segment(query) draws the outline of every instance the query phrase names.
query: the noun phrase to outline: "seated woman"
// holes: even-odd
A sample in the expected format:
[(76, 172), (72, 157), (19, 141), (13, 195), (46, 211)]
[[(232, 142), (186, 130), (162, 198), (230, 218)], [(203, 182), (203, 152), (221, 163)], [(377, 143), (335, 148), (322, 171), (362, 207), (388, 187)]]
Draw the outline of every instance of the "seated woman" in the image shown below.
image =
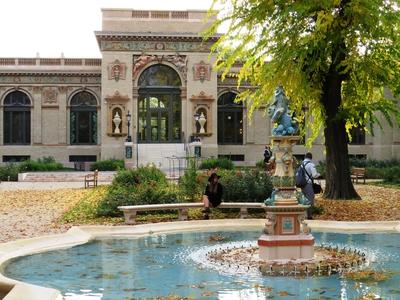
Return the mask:
[(219, 181), (220, 175), (219, 177), (216, 173), (212, 173), (208, 179), (208, 183), (206, 187), (205, 191), (203, 195), (203, 199), (204, 207), (203, 211), (204, 215), (203, 217), (205, 220), (209, 219), (210, 207), (217, 207), (222, 201), (223, 188), (220, 182)]

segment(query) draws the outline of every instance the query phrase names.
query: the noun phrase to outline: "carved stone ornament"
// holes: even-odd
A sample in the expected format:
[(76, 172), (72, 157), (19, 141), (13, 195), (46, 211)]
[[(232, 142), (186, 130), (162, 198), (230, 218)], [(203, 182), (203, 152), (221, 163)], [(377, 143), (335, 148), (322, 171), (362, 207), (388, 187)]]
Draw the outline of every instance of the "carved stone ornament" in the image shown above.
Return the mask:
[(210, 81), (211, 73), (211, 68), (210, 64), (207, 64), (203, 61), (199, 62), (201, 63), (194, 64), (193, 69), (193, 80), (195, 81), (199, 80), (202, 82), (206, 81), (204, 80)]
[(58, 92), (56, 88), (44, 88), (42, 92), (42, 95), (43, 103), (48, 103), (52, 104), (53, 103), (57, 103), (57, 100)]
[(105, 98), (106, 102), (121, 103), (123, 103), (129, 101), (129, 97), (126, 95), (125, 96), (121, 95), (119, 91), (117, 89), (112, 96), (108, 95)]
[(138, 74), (145, 66), (151, 62), (155, 61), (159, 63), (166, 62), (168, 62), (174, 65), (182, 75), (182, 76), (186, 81), (187, 67), (187, 57), (183, 55), (176, 54), (174, 55), (146, 55), (136, 56), (134, 57), (133, 68), (133, 79), (134, 77), (135, 79)]
[(201, 102), (205, 101), (209, 102), (214, 101), (214, 97), (212, 95), (208, 95), (203, 91), (202, 91), (198, 94), (200, 95), (192, 95), (190, 99), (192, 101), (197, 102), (201, 101)]
[(118, 60), (116, 60), (108, 65), (108, 78), (109, 80), (113, 80), (113, 78), (116, 82), (120, 80), (125, 80), (126, 78), (126, 64), (122, 63)]

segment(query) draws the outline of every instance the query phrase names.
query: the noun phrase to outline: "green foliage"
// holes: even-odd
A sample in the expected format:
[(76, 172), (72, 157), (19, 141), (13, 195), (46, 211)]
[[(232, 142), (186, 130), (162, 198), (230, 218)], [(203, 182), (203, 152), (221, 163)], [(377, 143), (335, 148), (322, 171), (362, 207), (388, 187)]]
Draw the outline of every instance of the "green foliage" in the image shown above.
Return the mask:
[(91, 170), (108, 171), (115, 171), (120, 169), (124, 169), (124, 161), (122, 160), (114, 159), (111, 159), (107, 160), (103, 160), (97, 161), (91, 165)]
[(137, 169), (120, 170), (109, 187), (107, 193), (99, 204), (97, 210), (97, 214), (100, 216), (120, 216), (122, 213), (118, 210), (118, 206), (127, 205), (155, 204), (164, 203), (173, 203), (178, 202), (178, 194), (175, 187), (169, 186), (165, 174), (155, 167), (141, 167)]
[[(241, 63), (238, 75), (238, 89), (243, 82), (258, 88), (254, 89), (244, 89), (235, 100), (245, 102), (250, 117), (255, 110), (265, 107), (273, 96), (276, 87), (283, 86), (290, 101), (290, 109), (294, 112), (299, 123), (304, 125), (311, 133), (306, 142), (309, 147), (313, 141), (324, 131), (327, 158), (330, 163), (326, 171), (328, 180), (325, 197), (335, 199), (349, 199), (358, 198), (356, 191), (351, 187), (350, 179), (346, 171), (349, 165), (338, 167), (342, 162), (338, 154), (348, 147), (346, 139), (338, 139), (336, 135), (343, 135), (350, 132), (351, 128), (356, 127), (372, 133), (372, 124), (376, 123), (380, 126), (381, 115), (392, 125), (395, 119), (400, 123), (400, 115), (398, 101), (391, 97), (400, 95), (400, 13), (398, 0), (377, 1), (372, 0), (292, 1), (268, 1), (214, 0), (210, 15), (216, 5), (219, 11), (219, 18), (204, 34), (205, 38), (217, 33), (220, 25), (228, 29), (211, 48), (217, 57), (214, 66), (221, 72), (222, 80)], [(348, 188), (338, 189), (337, 180), (344, 180)], [(376, 114), (379, 110), (382, 114)]]
[(384, 177), (384, 182), (398, 184), (400, 184), (400, 166), (395, 166), (397, 167), (388, 168), (385, 170)]
[(63, 170), (64, 166), (60, 163), (56, 162), (54, 158), (52, 157), (44, 157), (35, 161), (33, 160), (28, 160), (21, 162), (18, 166), (19, 172), (38, 171), (54, 171)]
[[(396, 170), (396, 168), (400, 168), (400, 161), (395, 159), (387, 160), (370, 160), (362, 159), (350, 158), (350, 168), (355, 167), (366, 168), (366, 178), (371, 179), (385, 179), (387, 172), (394, 172), (389, 169), (395, 168), (393, 169)], [(326, 170), (326, 161), (320, 161), (316, 167), (318, 172), (324, 177)]]
[[(260, 88), (253, 90), (246, 90), (239, 96), (238, 101), (245, 100), (250, 104), (250, 113), (270, 100), (277, 85), (283, 85), (291, 101), (291, 109), (296, 111), (296, 116), (300, 119), (304, 118), (302, 107), (307, 106), (309, 112), (313, 117), (313, 122), (305, 122), (312, 130), (312, 135), (308, 143), (317, 136), (325, 123), (326, 118), (323, 95), (324, 84), (333, 74), (343, 82), (341, 98), (337, 102), (337, 117), (346, 121), (348, 130), (355, 126), (363, 127), (378, 120), (374, 111), (382, 111), (390, 123), (398, 109), (395, 102), (388, 98), (383, 88), (387, 87), (397, 96), (400, 92), (400, 69), (397, 64), (400, 59), (400, 21), (399, 4), (398, 0), (378, 1), (373, 0), (357, 1), (268, 1), (214, 0), (210, 13), (216, 5), (221, 12), (219, 18), (204, 34), (206, 38), (217, 32), (219, 25), (224, 24), (227, 31), (212, 48), (217, 55), (216, 68), (223, 70), (222, 77), (226, 76), (237, 61), (244, 63), (238, 74), (239, 82), (247, 81)], [(400, 114), (396, 116), (400, 122)]]
[(200, 183), (198, 173), (197, 175), (196, 161), (191, 158), (188, 162), (188, 167), (183, 176), (179, 180), (179, 187), (181, 194), (185, 200), (195, 201), (201, 199), (201, 194), (204, 186)]
[(257, 170), (248, 170), (241, 172), (229, 170), (225, 170), (217, 172), (221, 177), (220, 181), (223, 186), (224, 190), (223, 199), (228, 202), (240, 202), (244, 201), (249, 202), (262, 202), (271, 195), (272, 189), (272, 185), (270, 177), (264, 172)]
[(204, 170), (205, 169), (210, 169), (214, 168), (231, 170), (234, 168), (234, 164), (233, 163), (230, 159), (224, 157), (222, 158), (209, 158), (202, 161), (199, 168)]
[(1, 166), (0, 167), (0, 181), (17, 181), (18, 179), (18, 175), (19, 169), (17, 164), (12, 163)]
[(317, 172), (322, 176), (320, 177), (325, 178), (326, 174), (326, 161), (319, 161), (317, 165), (316, 166)]
[(266, 165), (263, 159), (256, 162), (256, 168), (261, 170), (265, 170), (266, 169)]
[(350, 158), (350, 165), (356, 167), (375, 168), (389, 168), (395, 166), (400, 166), (400, 160), (396, 159), (386, 160), (373, 160), (367, 159), (369, 160), (364, 159)]
[(311, 211), (312, 215), (319, 215), (323, 214), (324, 210), (323, 206), (315, 205), (316, 206), (311, 206)]

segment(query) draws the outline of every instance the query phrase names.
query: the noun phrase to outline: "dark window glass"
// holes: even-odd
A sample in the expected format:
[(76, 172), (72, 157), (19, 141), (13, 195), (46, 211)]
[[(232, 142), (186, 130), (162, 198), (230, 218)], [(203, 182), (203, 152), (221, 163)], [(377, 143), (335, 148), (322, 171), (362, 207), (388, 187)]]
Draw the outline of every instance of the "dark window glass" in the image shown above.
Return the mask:
[(243, 108), (242, 103), (235, 103), (236, 93), (229, 92), (220, 96), (218, 100), (218, 144), (243, 144)]
[(97, 156), (95, 155), (70, 155), (69, 157), (69, 161), (72, 162), (95, 162), (97, 160)]
[(30, 144), (31, 138), (30, 139), (31, 133), (31, 103), (28, 96), (24, 93), (19, 91), (15, 91), (7, 95), (4, 101), (4, 132), (4, 144), (8, 144), (23, 145)]
[(70, 144), (97, 144), (97, 102), (94, 96), (87, 92), (81, 92), (73, 96), (71, 100), (70, 121)]
[(348, 144), (355, 145), (364, 145), (365, 143), (365, 130), (361, 128), (355, 127), (351, 129), (350, 133), (352, 138), (350, 143)]
[(177, 87), (181, 86), (181, 81), (179, 76), (171, 67), (164, 65), (158, 64), (149, 67), (144, 71), (139, 78), (138, 82), (138, 86), (142, 87), (155, 86), (173, 86)]
[(170, 67), (163, 65), (154, 65), (145, 70), (141, 75), (138, 83), (141, 88), (139, 89), (138, 110), (138, 141), (148, 143), (176, 143), (181, 142), (181, 105), (180, 90), (177, 86), (181, 86), (181, 82), (177, 73)]
[(245, 161), (245, 155), (241, 154), (230, 154), (226, 155), (218, 155), (218, 158), (226, 158), (232, 161)]
[(30, 159), (30, 156), (26, 156), (12, 155), (4, 155), (2, 159), (3, 162), (20, 162), (25, 161)]

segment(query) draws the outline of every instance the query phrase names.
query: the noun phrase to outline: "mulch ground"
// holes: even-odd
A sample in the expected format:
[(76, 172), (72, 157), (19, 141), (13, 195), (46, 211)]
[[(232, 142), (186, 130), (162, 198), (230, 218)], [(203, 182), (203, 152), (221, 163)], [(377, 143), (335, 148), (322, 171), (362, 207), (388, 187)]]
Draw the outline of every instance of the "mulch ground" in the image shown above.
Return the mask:
[(348, 221), (400, 221), (400, 189), (382, 187), (378, 186), (360, 184), (355, 186), (356, 189), (363, 200), (325, 200), (320, 197), (316, 197), (316, 205), (323, 208), (322, 214), (314, 216), (315, 219), (325, 220)]
[[(90, 190), (78, 189), (63, 189), (59, 190), (50, 190), (40, 191), (34, 190), (12, 191), (0, 191), (0, 243), (18, 239), (63, 232), (69, 229), (70, 225), (60, 224), (59, 219), (64, 213), (73, 207), (90, 192)], [(356, 185), (356, 189), (362, 198), (362, 200), (324, 200), (317, 196), (316, 204), (324, 209), (321, 215), (315, 215), (315, 219), (345, 221), (385, 221), (400, 220), (400, 189), (395, 189), (370, 185)]]

